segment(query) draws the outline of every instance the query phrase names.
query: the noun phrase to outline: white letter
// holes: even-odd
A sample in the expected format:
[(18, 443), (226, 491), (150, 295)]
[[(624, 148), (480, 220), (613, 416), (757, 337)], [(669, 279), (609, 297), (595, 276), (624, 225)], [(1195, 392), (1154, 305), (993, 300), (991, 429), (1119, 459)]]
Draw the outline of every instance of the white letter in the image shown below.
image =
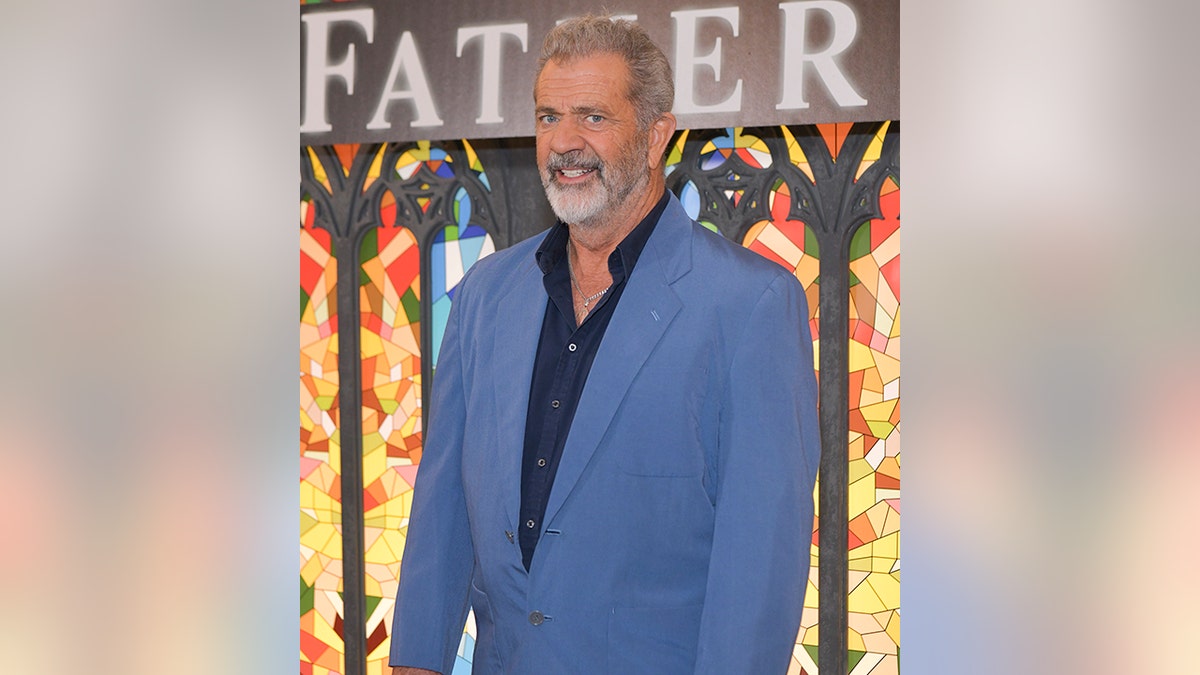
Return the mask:
[(339, 78), (346, 84), (347, 94), (352, 95), (354, 90), (354, 66), (355, 44), (348, 44), (346, 57), (342, 61), (335, 63), (327, 61), (329, 32), (332, 24), (338, 22), (354, 22), (363, 29), (368, 43), (372, 43), (374, 10), (368, 8), (333, 12), (310, 13), (301, 16), (302, 23), (307, 25), (307, 50), (305, 64), (305, 83), (304, 112), (300, 129), (301, 133), (311, 133), (331, 131), (332, 127), (327, 120), (326, 99), (326, 84), (330, 79)]
[(475, 37), (483, 36), (483, 43), (480, 57), (481, 67), (481, 115), (474, 121), (478, 124), (492, 124), (504, 122), (499, 112), (499, 89), (502, 35), (507, 34), (519, 38), (522, 51), (526, 52), (527, 23), (501, 25), (459, 28), (457, 32), (457, 47), (456, 56), (461, 58), (465, 44)]
[(696, 70), (699, 66), (709, 66), (713, 71), (715, 81), (721, 82), (721, 38), (717, 37), (712, 51), (703, 55), (696, 54), (697, 30), (698, 18), (721, 18), (731, 26), (733, 37), (738, 37), (738, 6), (729, 7), (697, 10), (682, 10), (671, 12), (676, 22), (675, 76), (676, 100), (674, 112), (678, 114), (718, 112), (738, 112), (741, 107), (741, 96), (742, 80), (738, 78), (732, 94), (723, 101), (709, 105), (701, 105), (694, 100), (694, 85)]
[[(775, 109), (804, 109), (810, 106), (804, 99), (803, 88), (804, 63), (810, 61), (839, 107), (853, 107), (866, 105), (867, 101), (858, 94), (837, 65), (834, 58), (851, 46), (857, 35), (857, 20), (852, 8), (838, 0), (813, 0), (780, 3), (779, 7), (785, 13), (783, 92), (783, 98)], [(822, 51), (810, 54), (805, 52), (806, 37), (805, 33), (807, 13), (812, 10), (824, 11), (831, 17), (832, 35), (829, 45)]]
[(386, 82), (390, 86), (394, 86), (402, 70), (411, 89), (390, 89), (382, 95), (374, 116), (368, 124), (366, 129), (391, 129), (391, 124), (385, 119), (389, 102), (400, 99), (411, 99), (416, 108), (417, 118), (409, 124), (413, 127), (439, 126), (444, 123), (437, 115), (424, 72), (411, 32), (406, 30), (401, 37)]

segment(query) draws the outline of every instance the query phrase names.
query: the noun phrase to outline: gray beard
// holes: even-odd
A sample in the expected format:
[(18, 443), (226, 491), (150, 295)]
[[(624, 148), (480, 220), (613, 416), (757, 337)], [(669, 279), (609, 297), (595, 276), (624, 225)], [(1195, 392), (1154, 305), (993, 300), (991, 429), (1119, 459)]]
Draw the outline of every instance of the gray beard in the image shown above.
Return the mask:
[(576, 187), (565, 187), (552, 179), (543, 183), (548, 200), (556, 216), (565, 223), (586, 226), (604, 212), (609, 203), (609, 194), (602, 183), (594, 183), (586, 188)]
[[(580, 153), (552, 154), (542, 172), (542, 182), (549, 202), (556, 216), (565, 223), (590, 229), (600, 227), (618, 214), (614, 213), (637, 188), (646, 186), (649, 176), (648, 172), (638, 164), (640, 158), (645, 158), (648, 138), (641, 138), (633, 151), (620, 157), (612, 164), (604, 164), (597, 158), (589, 158), (580, 162)], [(557, 169), (571, 166), (595, 168), (597, 180), (586, 186), (566, 186), (557, 182)]]

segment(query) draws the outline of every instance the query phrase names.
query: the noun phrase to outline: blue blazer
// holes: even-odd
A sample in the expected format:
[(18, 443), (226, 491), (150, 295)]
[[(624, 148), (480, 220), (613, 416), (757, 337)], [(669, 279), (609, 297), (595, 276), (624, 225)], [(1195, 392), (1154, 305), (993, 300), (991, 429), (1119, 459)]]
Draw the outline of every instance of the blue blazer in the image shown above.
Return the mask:
[(534, 254), (544, 234), (479, 260), (459, 285), (441, 349), (395, 608), (390, 663), (451, 673), (468, 607), (475, 608), (474, 673), (650, 674), (699, 673), (750, 675), (786, 673), (799, 625), (808, 574), (819, 439), (811, 336), (804, 292), (789, 271), (695, 224), (673, 195), (630, 277), (594, 361), (561, 457), (529, 573), (522, 565), (518, 528), (523, 440), (531, 375), (547, 298)]

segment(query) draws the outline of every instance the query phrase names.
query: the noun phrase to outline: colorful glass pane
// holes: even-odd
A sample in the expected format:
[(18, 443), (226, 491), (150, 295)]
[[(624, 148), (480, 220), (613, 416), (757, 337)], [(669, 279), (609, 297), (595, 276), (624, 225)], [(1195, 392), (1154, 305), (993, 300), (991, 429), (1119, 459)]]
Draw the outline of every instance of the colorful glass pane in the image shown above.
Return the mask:
[[(849, 580), (849, 645), (853, 674), (892, 675), (899, 672), (899, 471), (900, 467), (899, 400), (899, 186), (890, 178), (881, 187), (880, 200), (882, 216), (860, 226), (851, 241), (850, 335), (849, 356), (850, 393)], [(863, 163), (877, 160), (868, 154)]]
[[(412, 490), (421, 454), (421, 383), (419, 247), (408, 229), (384, 226), (367, 235), (360, 256), (363, 271), (362, 306), (363, 337), (365, 527), (368, 655), (367, 674), (384, 675), (390, 642), (393, 607), (412, 502)], [(430, 253), (431, 297), (423, 301), (430, 302), (434, 365), (457, 284), (473, 264), (496, 249), (490, 235), (471, 220), (477, 209), (466, 189), (459, 188), (453, 197), (448, 215), (452, 221), (435, 231)], [(402, 180), (412, 179), (423, 167), (437, 179), (453, 179), (457, 169), (452, 155), (428, 142), (419, 142), (401, 154), (392, 170)], [(454, 674), (470, 673), (475, 632), (473, 616), (469, 614)], [(469, 167), (487, 187), (486, 175), (474, 150), (463, 140)], [(381, 203), (380, 222), (394, 224), (396, 207), (388, 192)], [(428, 214), (434, 199), (418, 196), (417, 205)], [(379, 175), (378, 156), (370, 174)]]
[[(701, 218), (701, 208), (699, 192), (693, 182), (688, 180), (682, 186), (678, 197), (686, 213), (706, 228), (714, 232), (719, 233), (718, 227), (709, 220)], [(668, 165), (672, 167), (675, 165)]]
[(454, 295), (458, 284), (468, 269), (477, 261), (495, 251), (493, 240), (482, 227), (469, 224), (470, 200), (465, 190), (460, 189), (455, 204), (457, 224), (447, 226), (439, 231), (435, 237), (431, 254), (432, 326), (432, 359), (435, 367)]
[(710, 170), (724, 164), (729, 157), (736, 156), (752, 169), (763, 169), (772, 165), (772, 159), (769, 148), (760, 138), (744, 133), (743, 128), (725, 128), (723, 135), (716, 136), (705, 143), (700, 152), (701, 169)]
[[(898, 671), (898, 490), (899, 486), (898, 407), (899, 290), (898, 279), (898, 186), (889, 179), (881, 191), (884, 216), (861, 226), (851, 243), (850, 606), (850, 672), (888, 675)], [(421, 445), (420, 257), (414, 236), (396, 222), (396, 201), (386, 192), (378, 212), (380, 226), (367, 234), (359, 251), (362, 352), (368, 674), (385, 675), (392, 609)], [(337, 421), (337, 317), (334, 304), (336, 267), (327, 232), (313, 228), (313, 204), (306, 197), (301, 202), (302, 554), (301, 563), (302, 673), (341, 673), (341, 553)], [(430, 249), (430, 302), (433, 365), (457, 284), (470, 266), (495, 249), (490, 236), (471, 220), (476, 209), (465, 189), (454, 194), (445, 226), (434, 231)], [(750, 226), (742, 244), (792, 271), (806, 290), (814, 341), (818, 338), (819, 253), (813, 233), (804, 223), (787, 220), (793, 195), (781, 178), (767, 194), (769, 217)], [(704, 144), (700, 154), (704, 169), (718, 171), (734, 155), (753, 170), (769, 170), (773, 158), (762, 140), (732, 127)], [(802, 625), (789, 673), (816, 673), (817, 546), (814, 538), (810, 579)], [(390, 171), (405, 181), (424, 167), (435, 178), (454, 178), (454, 158), (439, 147), (420, 142), (404, 152)], [(453, 675), (469, 674), (475, 634), (473, 616), (469, 616)], [(836, 158), (851, 125), (819, 125), (819, 132)], [(698, 187), (685, 180), (679, 195), (690, 216), (699, 217), (702, 206)], [(812, 170), (790, 131), (783, 127), (790, 162), (811, 178)], [(858, 177), (881, 156), (886, 124), (872, 141), (857, 171)], [(667, 174), (676, 170), (688, 132), (683, 132), (668, 154)], [(743, 189), (735, 184), (723, 194), (736, 212), (755, 205), (742, 203)], [(382, 176), (383, 147), (375, 156), (361, 191)], [(347, 176), (358, 146), (333, 147)], [(487, 178), (473, 149), (464, 141), (468, 166), (487, 186)], [(310, 149), (315, 181), (328, 188), (330, 182)], [(433, 201), (427, 197), (416, 202), (428, 214)], [(731, 170), (725, 178), (733, 183), (741, 178)]]
[[(421, 385), (419, 248), (411, 231), (398, 227), (380, 227), (367, 232), (359, 249), (362, 382), (365, 582), (367, 623), (367, 648), (369, 672), (383, 672), (387, 638), (411, 501), (411, 491), (421, 453)], [(395, 218), (381, 213), (384, 222)]]
[(343, 643), (340, 633), (342, 614), (341, 588), (342, 556), (340, 485), (340, 445), (338, 433), (338, 399), (336, 283), (336, 262), (332, 254), (330, 236), (325, 230), (314, 228), (315, 211), (308, 196), (301, 200), (300, 261), (301, 304), (300, 329), (300, 497), (301, 673), (324, 675), (343, 672)]
[[(706, 171), (720, 168), (732, 157), (737, 157), (751, 170), (760, 170), (771, 166), (772, 161), (769, 149), (760, 138), (745, 134), (741, 128), (726, 128), (724, 134), (708, 140), (700, 151), (701, 168)], [(730, 186), (722, 191), (724, 196), (735, 209), (741, 205), (741, 201), (745, 194), (745, 190), (740, 184), (741, 176), (733, 169), (729, 169), (725, 176)]]
[(404, 180), (410, 179), (423, 165), (435, 176), (446, 178), (452, 178), (454, 174), (452, 164), (454, 159), (443, 149), (433, 145), (428, 141), (419, 141), (415, 146), (403, 152), (394, 168), (397, 176)]

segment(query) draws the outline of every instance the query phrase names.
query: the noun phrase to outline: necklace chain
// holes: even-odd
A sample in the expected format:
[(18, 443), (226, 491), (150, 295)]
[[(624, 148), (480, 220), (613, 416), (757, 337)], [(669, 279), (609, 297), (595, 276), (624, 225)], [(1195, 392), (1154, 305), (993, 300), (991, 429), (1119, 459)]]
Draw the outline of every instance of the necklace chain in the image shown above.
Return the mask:
[(611, 285), (592, 295), (588, 296), (584, 293), (578, 282), (573, 270), (573, 264), (571, 258), (570, 251), (568, 251), (568, 270), (570, 278), (576, 290), (582, 299), (582, 303), (585, 317), (590, 313), (589, 305), (603, 296), (611, 289)]

